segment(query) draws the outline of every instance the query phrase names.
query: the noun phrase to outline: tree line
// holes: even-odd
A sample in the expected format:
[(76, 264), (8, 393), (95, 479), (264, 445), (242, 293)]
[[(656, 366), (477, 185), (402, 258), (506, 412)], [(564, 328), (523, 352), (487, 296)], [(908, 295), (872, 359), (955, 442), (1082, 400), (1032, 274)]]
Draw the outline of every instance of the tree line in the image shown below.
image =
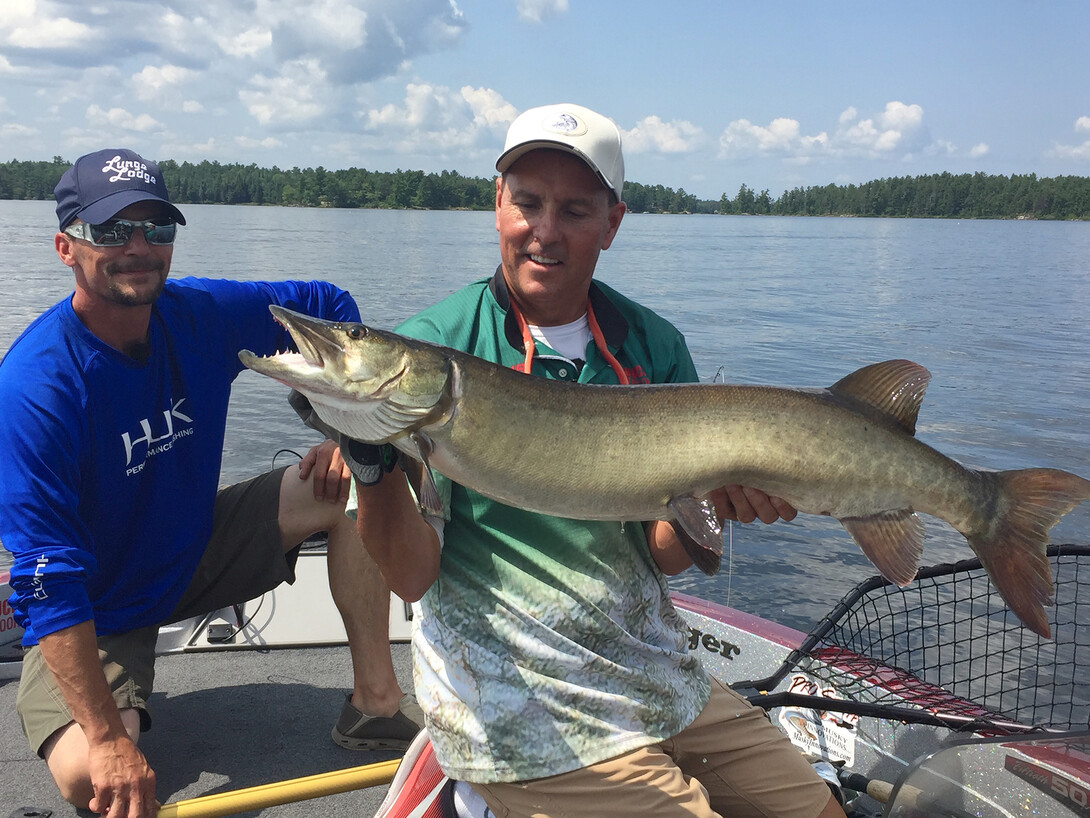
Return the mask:
[[(743, 183), (733, 198), (723, 193), (718, 200), (703, 200), (681, 189), (626, 181), (623, 195), (631, 213), (690, 213), (760, 215), (951, 218), (1090, 219), (1090, 178), (1073, 176), (1039, 178), (1034, 174), (1008, 176), (979, 174), (942, 174), (885, 178), (861, 184), (798, 187), (773, 198), (767, 189), (758, 192)], [(359, 168), (328, 170), (322, 167), (291, 170), (205, 161), (194, 163), (165, 160), (159, 166), (176, 203), (243, 204), (349, 208), (492, 209), (494, 198), (494, 178), (467, 177), (453, 171), (434, 173), (411, 171), (378, 172)], [(50, 199), (56, 182), (71, 163), (56, 155), (51, 161), (12, 161), (0, 164), (0, 199)]]

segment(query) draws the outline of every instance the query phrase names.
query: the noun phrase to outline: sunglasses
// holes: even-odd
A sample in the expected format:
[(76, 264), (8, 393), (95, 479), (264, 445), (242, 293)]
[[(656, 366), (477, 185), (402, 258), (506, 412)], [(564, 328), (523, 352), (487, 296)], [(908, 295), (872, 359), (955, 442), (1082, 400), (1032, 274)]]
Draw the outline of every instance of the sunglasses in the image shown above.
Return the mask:
[(64, 232), (70, 236), (86, 240), (97, 246), (117, 247), (126, 245), (132, 238), (135, 230), (140, 229), (149, 245), (172, 245), (176, 237), (177, 225), (173, 220), (166, 219), (137, 221), (122, 219), (113, 219), (101, 224), (75, 223), (65, 228)]

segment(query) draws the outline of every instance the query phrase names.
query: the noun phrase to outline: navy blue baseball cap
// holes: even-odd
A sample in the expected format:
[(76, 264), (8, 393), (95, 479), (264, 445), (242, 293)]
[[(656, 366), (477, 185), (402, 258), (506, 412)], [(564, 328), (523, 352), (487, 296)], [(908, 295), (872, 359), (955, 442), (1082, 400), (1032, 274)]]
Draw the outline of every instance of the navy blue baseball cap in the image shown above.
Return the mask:
[(143, 201), (158, 201), (165, 205), (173, 218), (181, 225), (187, 224), (182, 214), (171, 202), (158, 165), (127, 149), (106, 149), (82, 156), (64, 173), (54, 190), (59, 227), (61, 231), (77, 218), (91, 224), (103, 224), (128, 206)]

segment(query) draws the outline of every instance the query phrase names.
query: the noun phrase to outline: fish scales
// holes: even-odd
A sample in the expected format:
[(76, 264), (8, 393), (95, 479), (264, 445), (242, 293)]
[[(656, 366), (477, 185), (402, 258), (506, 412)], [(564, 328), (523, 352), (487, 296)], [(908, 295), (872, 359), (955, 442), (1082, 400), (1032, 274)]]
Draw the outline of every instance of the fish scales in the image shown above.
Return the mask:
[[(542, 399), (542, 381), (465, 356), (456, 365), (459, 407), (456, 417), (425, 429), (437, 446), (429, 461), (440, 472), (500, 500), (545, 513), (581, 519), (663, 520), (671, 516), (665, 504), (675, 496), (704, 493), (728, 483), (744, 484), (783, 497), (802, 512), (846, 517), (864, 516), (880, 509), (912, 507), (930, 514), (962, 521), (971, 517), (971, 506), (953, 502), (976, 484), (969, 471), (917, 440), (884, 425), (851, 423), (854, 414), (824, 393), (756, 386), (714, 385), (656, 385), (623, 388), (550, 382), (547, 401)], [(912, 447), (916, 474), (907, 481), (895, 452)], [(910, 496), (907, 485), (926, 486), (928, 496)], [(519, 470), (512, 476), (512, 452)]]

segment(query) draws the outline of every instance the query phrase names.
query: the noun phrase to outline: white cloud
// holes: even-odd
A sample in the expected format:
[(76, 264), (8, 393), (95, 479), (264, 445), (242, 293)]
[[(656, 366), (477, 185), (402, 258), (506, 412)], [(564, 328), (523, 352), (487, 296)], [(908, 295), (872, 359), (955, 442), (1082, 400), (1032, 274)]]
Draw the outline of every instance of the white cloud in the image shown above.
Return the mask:
[(517, 108), (504, 100), (500, 94), (492, 89), (476, 88), (469, 86), (463, 86), (460, 91), (461, 96), (471, 108), (475, 124), (487, 127), (501, 132), (505, 132), (510, 123), (516, 118), (519, 112)]
[(921, 144), (923, 116), (923, 109), (918, 105), (892, 101), (878, 114), (862, 118), (855, 107), (848, 107), (838, 116), (836, 129), (831, 135), (824, 130), (810, 136), (804, 133), (798, 120), (786, 117), (775, 118), (766, 126), (755, 124), (745, 119), (736, 120), (728, 124), (719, 138), (720, 155), (734, 157), (779, 155), (786, 162), (801, 164), (821, 157), (848, 156), (876, 157), (889, 155), (897, 151), (907, 154), (912, 150), (924, 150), (930, 153), (954, 152), (952, 144), (940, 142), (926, 148)]
[(325, 92), (326, 76), (317, 59), (305, 59), (291, 62), (283, 65), (278, 76), (257, 75), (250, 80), (248, 88), (239, 91), (239, 97), (251, 115), (263, 125), (302, 124), (310, 121), (325, 112), (325, 105), (321, 100)]
[(684, 153), (694, 151), (704, 139), (704, 133), (701, 128), (685, 120), (663, 121), (658, 116), (652, 115), (639, 121), (633, 129), (622, 132), (622, 140), (625, 151), (633, 153)]
[(218, 37), (216, 41), (220, 48), (229, 56), (240, 58), (255, 57), (271, 48), (273, 38), (270, 29), (253, 27), (227, 36)]
[[(1057, 145), (1053, 150), (1049, 151), (1049, 155), (1061, 158), (1066, 158), (1080, 160), (1090, 160), (1090, 139), (1080, 145)], [(1081, 116), (1076, 121), (1074, 127), (1076, 132), (1082, 131), (1090, 132), (1090, 116)]]
[[(369, 37), (369, 29), (385, 27), (386, 21), (382, 21), (382, 12), (374, 17), (367, 9), (379, 5), (375, 3), (355, 4), (341, 0), (309, 0), (302, 14), (297, 2), (268, 4), (279, 7), (275, 13), (280, 16), (276, 24), (276, 37), (281, 38), (291, 37), (298, 47), (309, 50), (319, 45), (329, 51), (345, 51), (366, 47)], [(389, 28), (392, 37), (401, 47), (406, 44), (391, 21)]]
[(403, 106), (388, 104), (380, 110), (368, 112), (368, 125), (372, 127), (383, 126), (392, 126), (403, 130), (432, 129), (445, 126), (450, 120), (451, 108), (463, 100), (461, 96), (453, 97), (448, 89), (424, 83), (412, 83), (407, 86)]
[(144, 133), (162, 130), (163, 126), (148, 114), (133, 115), (123, 108), (117, 107), (106, 110), (96, 105), (90, 105), (86, 112), (86, 118), (89, 124), (95, 127)]
[[(130, 134), (152, 134), (187, 151), (207, 150), (204, 139), (216, 132), (216, 149), (231, 157), (244, 155), (234, 136), (241, 134), (257, 143), (294, 151), (334, 146), (336, 152), (357, 160), (417, 143), (429, 146), (429, 156), (452, 155), (460, 145), (488, 139), (491, 144), (517, 111), (493, 91), (468, 87), (462, 93), (446, 90), (429, 100), (426, 93), (394, 103), (428, 126), (418, 139), (401, 129), (395, 142), (361, 140), (359, 114), (397, 99), (404, 80), (383, 86), (376, 82), (411, 68), (413, 60), (454, 47), (464, 39), (469, 25), (455, 0), (318, 0), (300, 5), (296, 0), (236, 0), (230, 3), (180, 4), (159, 0), (0, 0), (0, 90), (13, 112), (0, 118), (50, 135), (53, 153), (83, 148)], [(10, 147), (22, 151), (35, 147), (35, 139), (11, 140)], [(89, 114), (65, 130), (72, 106)], [(140, 148), (150, 151), (149, 139), (140, 139)], [(442, 140), (450, 138), (451, 150), (443, 152)]]
[[(179, 14), (167, 0), (105, 0), (90, 7), (76, 0), (0, 0), (0, 44), (52, 53), (66, 49), (64, 62), (69, 68), (118, 63), (128, 56), (141, 55), (197, 70), (214, 69), (219, 76), (245, 77), (257, 72), (272, 74), (283, 64), (303, 59), (317, 59), (333, 84), (353, 84), (393, 75), (412, 59), (450, 47), (464, 37), (468, 24), (453, 0), (314, 0), (301, 6), (296, 0), (236, 0), (230, 3), (199, 3)], [(4, 53), (7, 59), (48, 64), (52, 56)]]
[(281, 147), (285, 144), (281, 141), (273, 137), (268, 137), (259, 140), (243, 136), (237, 136), (234, 141), (239, 146), (246, 150), (261, 149), (271, 149)]
[(4, 39), (11, 46), (29, 49), (63, 49), (81, 45), (91, 33), (91, 28), (82, 23), (63, 18), (55, 19), (37, 20), (26, 26), (18, 26), (8, 31)]
[(210, 137), (202, 142), (185, 143), (181, 142), (164, 142), (160, 149), (164, 156), (184, 161), (189, 160), (199, 161), (215, 155), (218, 151), (218, 144), (215, 137)]
[(131, 79), (137, 97), (144, 101), (153, 100), (162, 100), (164, 90), (170, 86), (178, 86), (194, 76), (194, 72), (186, 68), (170, 64), (162, 66), (147, 65), (139, 72), (133, 75)]
[(0, 6), (0, 42), (17, 48), (28, 49), (47, 49), (66, 48), (78, 45), (80, 41), (91, 30), (88, 26), (64, 16), (59, 10), (52, 7), (49, 3), (36, 0), (5, 0)]
[(454, 149), (463, 149), (494, 141), (495, 134), (504, 132), (507, 123), (517, 115), (517, 110), (493, 90), (464, 87), (458, 91), (425, 83), (412, 83), (407, 86), (402, 105), (388, 104), (378, 109), (372, 108), (364, 116), (364, 129), (382, 136), (397, 152), (442, 155)]
[(957, 148), (955, 144), (947, 140), (937, 140), (926, 147), (923, 152), (926, 156), (955, 156), (957, 152)]
[(38, 12), (36, 0), (6, 0), (0, 7), (0, 30), (8, 30), (21, 24), (33, 22)]
[(987, 155), (990, 151), (989, 145), (985, 143), (979, 143), (972, 148), (971, 147), (969, 154), (971, 158), (978, 158)]
[(859, 119), (855, 108), (850, 108), (841, 114), (838, 129), (833, 140), (833, 148), (847, 151), (859, 151), (874, 155), (887, 154), (899, 149), (908, 149), (906, 137), (919, 129), (923, 118), (923, 109), (918, 105), (906, 105), (898, 101), (888, 102), (883, 112), (871, 118)]
[(920, 126), (923, 116), (923, 108), (917, 104), (906, 105), (898, 101), (892, 101), (886, 104), (885, 111), (877, 117), (883, 128), (903, 132), (914, 129)]
[(271, 58), (278, 62), (303, 58), (319, 59), (332, 84), (351, 84), (393, 75), (413, 59), (450, 46), (463, 36), (467, 24), (461, 12), (451, 0), (320, 0), (317, 11), (308, 4), (305, 14), (301, 14), (296, 0), (258, 0), (262, 13), (261, 18), (270, 28), (272, 35)]
[(722, 153), (726, 155), (740, 155), (777, 153), (795, 157), (809, 156), (824, 149), (828, 142), (827, 134), (822, 132), (814, 136), (802, 135), (800, 124), (797, 120), (786, 118), (776, 118), (766, 127), (753, 124), (744, 118), (730, 123), (721, 135), (719, 140)]
[(569, 8), (568, 0), (517, 0), (516, 4), (519, 16), (524, 21), (537, 24), (558, 16), (567, 12)]
[(129, 104), (132, 95), (122, 74), (117, 68), (110, 66), (96, 66), (71, 74), (65, 74), (57, 81), (48, 94), (41, 95), (56, 107), (75, 102), (80, 104), (89, 99), (94, 99), (100, 105), (105, 105), (116, 100), (117, 104)]
[(29, 137), (38, 135), (40, 132), (36, 129), (17, 123), (6, 123), (0, 126), (0, 138), (11, 139), (16, 139)]

